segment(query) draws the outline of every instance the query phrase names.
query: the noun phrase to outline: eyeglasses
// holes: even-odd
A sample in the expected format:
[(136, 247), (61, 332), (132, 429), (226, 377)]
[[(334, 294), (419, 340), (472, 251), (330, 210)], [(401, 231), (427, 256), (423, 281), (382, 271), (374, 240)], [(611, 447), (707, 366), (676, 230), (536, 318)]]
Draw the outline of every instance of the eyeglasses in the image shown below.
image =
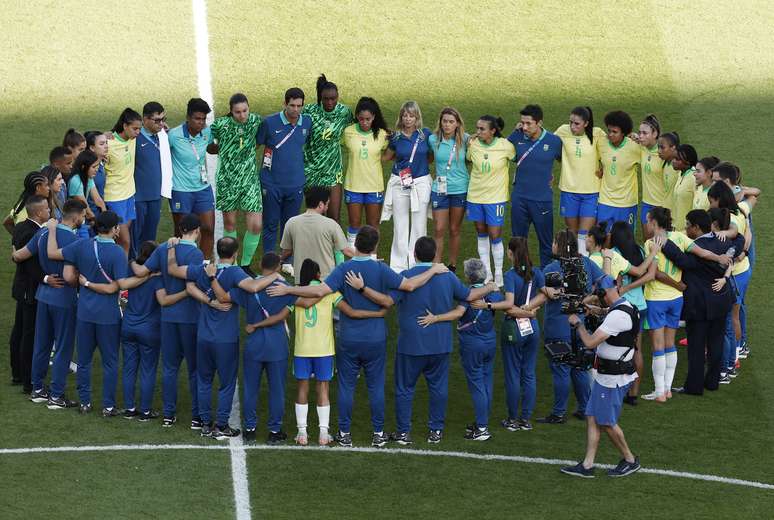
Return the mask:
[(155, 118), (148, 118), (155, 123), (159, 124), (167, 121), (167, 117), (165, 116), (161, 117)]

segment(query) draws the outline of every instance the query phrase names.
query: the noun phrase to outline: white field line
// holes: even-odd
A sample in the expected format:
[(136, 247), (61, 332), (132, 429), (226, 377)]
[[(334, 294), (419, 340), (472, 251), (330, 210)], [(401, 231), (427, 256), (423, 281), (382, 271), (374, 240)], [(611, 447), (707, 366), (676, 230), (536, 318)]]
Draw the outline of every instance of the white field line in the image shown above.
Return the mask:
[[(305, 447), (290, 446), (251, 445), (242, 447), (242, 450), (292, 451), (307, 452), (313, 451), (340, 454), (355, 453), (389, 455), (408, 455), (428, 457), (447, 457), (473, 460), (510, 462), (558, 466), (574, 464), (578, 461), (513, 455), (481, 454), (453, 451), (443, 451), (397, 448), (382, 449), (366, 447), (341, 449), (309, 446)], [(148, 450), (231, 450), (231, 446), (221, 445), (159, 444), (135, 445), (75, 446), (0, 449), (0, 456), (5, 455), (43, 453), (84, 452), (139, 451)], [(640, 472), (650, 474), (733, 485), (774, 491), (774, 484), (720, 476), (655, 468), (642, 468)], [(615, 466), (607, 464), (597, 464), (598, 468), (608, 469)]]
[[(251, 511), (247, 469), (246, 462), (246, 453), (241, 434), (240, 436), (230, 439), (230, 459), (236, 515), (237, 520), (251, 520)], [(239, 397), (239, 386), (237, 383), (233, 397), (231, 414), (229, 420), (230, 425), (235, 428), (239, 427), (241, 423)]]

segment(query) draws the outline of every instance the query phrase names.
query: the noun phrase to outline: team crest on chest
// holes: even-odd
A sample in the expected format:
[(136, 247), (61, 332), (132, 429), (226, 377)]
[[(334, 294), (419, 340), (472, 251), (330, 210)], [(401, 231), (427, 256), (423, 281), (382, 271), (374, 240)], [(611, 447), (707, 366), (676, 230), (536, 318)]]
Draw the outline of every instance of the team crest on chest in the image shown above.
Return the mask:
[(484, 159), (487, 160), (488, 160), (488, 154), (484, 154)]
[(544, 144), (543, 147), (543, 151), (546, 152), (549, 150), (549, 144)]

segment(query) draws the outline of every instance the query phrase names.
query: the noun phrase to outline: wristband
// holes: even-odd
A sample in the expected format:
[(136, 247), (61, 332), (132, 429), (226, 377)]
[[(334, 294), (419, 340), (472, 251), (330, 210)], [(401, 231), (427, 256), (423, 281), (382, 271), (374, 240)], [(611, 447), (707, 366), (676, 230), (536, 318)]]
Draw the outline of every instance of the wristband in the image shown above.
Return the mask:
[(492, 311), (492, 304), (491, 302), (487, 302), (487, 309), (490, 311)]
[(209, 276), (208, 274), (208, 278), (211, 283), (213, 281), (216, 280), (216, 276)]
[(365, 290), (365, 286), (364, 286), (358, 289), (359, 294), (360, 293), (363, 294)]
[(87, 281), (85, 282), (84, 287), (88, 288), (90, 286), (90, 282), (89, 280), (85, 280)]

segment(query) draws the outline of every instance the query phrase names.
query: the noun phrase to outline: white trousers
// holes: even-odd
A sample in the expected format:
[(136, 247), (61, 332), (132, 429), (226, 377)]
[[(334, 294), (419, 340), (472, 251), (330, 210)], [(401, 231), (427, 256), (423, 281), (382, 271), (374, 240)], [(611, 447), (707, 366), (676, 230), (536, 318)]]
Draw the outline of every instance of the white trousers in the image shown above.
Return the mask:
[[(413, 252), (416, 241), (427, 234), (428, 209), (432, 184), (431, 176), (427, 175), (414, 180), (413, 189), (404, 189), (397, 183), (392, 183), (392, 215), (394, 226), (390, 258), (390, 267), (397, 272), (401, 272), (415, 265), (415, 261)], [(415, 198), (412, 208), (412, 191)]]

